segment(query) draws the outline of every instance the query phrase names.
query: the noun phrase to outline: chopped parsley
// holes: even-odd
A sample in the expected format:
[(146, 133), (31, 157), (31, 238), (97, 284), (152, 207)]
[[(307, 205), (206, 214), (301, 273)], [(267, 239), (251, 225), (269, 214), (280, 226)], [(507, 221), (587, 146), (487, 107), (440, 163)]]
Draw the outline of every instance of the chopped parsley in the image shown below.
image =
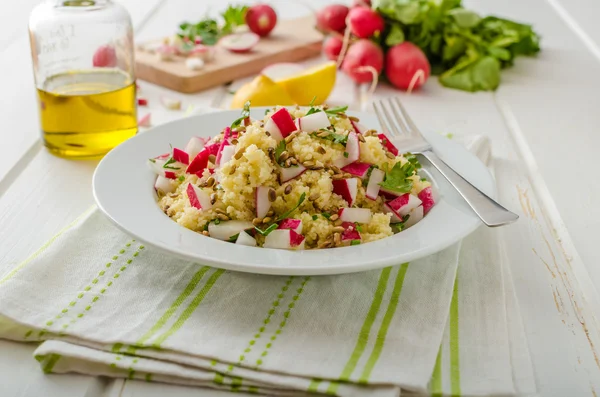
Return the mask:
[(221, 222), (221, 220), (217, 218), (214, 220), (214, 224), (217, 225), (219, 225)]
[(420, 169), (420, 165), (414, 156), (410, 159), (407, 155), (408, 162), (403, 165), (400, 163), (395, 164), (391, 171), (387, 172), (386, 173), (384, 181), (380, 183), (380, 186), (388, 190), (400, 193), (406, 193), (410, 192), (413, 186), (413, 182), (409, 177), (413, 175), (418, 167)]
[(241, 125), (241, 124), (246, 118), (250, 117), (250, 103), (252, 103), (248, 100), (244, 105), (241, 115), (241, 117), (235, 120), (231, 125), (232, 129), (237, 127)]
[(172, 164), (176, 162), (173, 157), (170, 157), (165, 163), (163, 166), (163, 168), (168, 169), (177, 170), (181, 169), (178, 167), (173, 167), (169, 165)]
[(351, 240), (350, 245), (352, 246), (359, 245), (361, 242), (361, 240), (357, 240), (357, 239), (355, 240)]
[(304, 201), (306, 197), (306, 193), (302, 193), (302, 194), (300, 197), (299, 201), (296, 206), (279, 217), (274, 221), (277, 222), (278, 222), (286, 218), (293, 213), (296, 209), (300, 207), (300, 206)]
[(346, 159), (347, 158), (349, 157), (349, 153), (348, 152), (344, 152), (343, 155)]
[(408, 214), (403, 217), (401, 222), (391, 223), (390, 222), (390, 226), (395, 227), (396, 227), (401, 231), (404, 227), (405, 224), (411, 215)]
[(359, 233), (362, 233), (363, 231), (361, 226), (359, 225), (361, 224), (355, 223), (356, 228)]
[(234, 235), (228, 238), (230, 239), (226, 240), (229, 242), (233, 242), (234, 243), (236, 242), (238, 238), (240, 233), (238, 233)]
[(329, 135), (323, 136), (318, 136), (317, 133), (310, 134), (314, 137), (332, 141), (333, 143), (337, 143), (341, 144), (345, 146), (347, 144), (348, 136), (349, 135), (338, 134), (334, 132), (330, 132), (326, 129), (322, 129), (318, 131), (321, 132), (329, 132)]
[(428, 180), (424, 177), (423, 176), (420, 180), (423, 182), (427, 181)]
[(326, 212), (321, 214), (325, 219), (329, 220), (331, 216), (332, 215)]
[(272, 232), (273, 230), (277, 229), (278, 225), (277, 223), (274, 223), (267, 228), (263, 230), (257, 227), (254, 227), (255, 230), (259, 233), (264, 236), (266, 236)]
[(178, 178), (179, 181), (183, 182), (185, 180), (185, 176), (184, 175), (180, 175)]
[(318, 219), (318, 215), (313, 215), (312, 218), (313, 220), (317, 220)]

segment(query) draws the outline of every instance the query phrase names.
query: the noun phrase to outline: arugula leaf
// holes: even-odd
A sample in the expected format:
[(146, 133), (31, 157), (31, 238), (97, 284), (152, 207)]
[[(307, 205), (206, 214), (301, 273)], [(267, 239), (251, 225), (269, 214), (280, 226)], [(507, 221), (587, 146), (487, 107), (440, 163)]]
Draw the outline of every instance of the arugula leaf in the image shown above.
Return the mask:
[(272, 232), (273, 230), (277, 229), (278, 225), (279, 224), (275, 223), (271, 225), (268, 228), (263, 230), (257, 227), (254, 227), (255, 230), (259, 233), (264, 236), (266, 236)]
[(240, 233), (238, 233), (234, 235), (229, 237), (230, 238), (226, 241), (234, 243), (237, 241), (237, 237), (238, 238)]
[(307, 112), (305, 116), (311, 115), (312, 114), (317, 113), (323, 111), (320, 109), (316, 109), (318, 108), (311, 107)]
[(293, 213), (296, 209), (300, 207), (300, 206), (304, 201), (306, 197), (306, 193), (302, 193), (296, 206), (279, 217), (275, 220), (276, 223), (286, 218)]
[(336, 115), (342, 113), (344, 113), (348, 108), (347, 104), (346, 106), (340, 106), (332, 108), (325, 110), (325, 113), (329, 115)]
[(415, 168), (409, 161), (403, 165), (400, 163), (396, 163), (390, 172), (386, 173), (384, 181), (379, 184), (382, 187), (389, 190), (400, 193), (407, 193), (411, 191), (413, 184), (412, 180), (407, 178), (412, 175), (411, 169), (413, 172)]
[(225, 23), (221, 30), (221, 34), (229, 34), (233, 32), (235, 27), (240, 26), (245, 24), (245, 17), (249, 7), (247, 6), (236, 6), (231, 5), (220, 15), (224, 18)]
[(230, 128), (235, 128), (241, 125), (241, 124), (246, 118), (250, 117), (250, 104), (251, 104), (250, 100), (249, 100), (245, 102), (243, 109), (241, 113), (241, 117), (237, 119), (232, 123)]

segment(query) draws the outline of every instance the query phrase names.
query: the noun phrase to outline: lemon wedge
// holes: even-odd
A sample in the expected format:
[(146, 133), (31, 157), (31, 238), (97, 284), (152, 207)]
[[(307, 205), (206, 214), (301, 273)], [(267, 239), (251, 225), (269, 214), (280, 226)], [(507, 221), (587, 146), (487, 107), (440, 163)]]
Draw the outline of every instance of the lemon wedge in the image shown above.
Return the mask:
[(289, 95), (294, 100), (296, 104), (303, 106), (309, 105), (315, 96), (316, 98), (313, 104), (318, 105), (324, 103), (329, 96), (335, 85), (337, 68), (335, 62), (327, 62), (327, 63), (313, 67), (302, 72), (286, 78), (276, 80), (275, 83), (285, 89)]
[(250, 100), (253, 107), (260, 106), (273, 106), (277, 105), (286, 106), (295, 105), (296, 103), (283, 87), (277, 84), (267, 77), (263, 75), (258, 75), (255, 79), (239, 88), (236, 92), (233, 98), (230, 106), (232, 109), (237, 108), (242, 108), (245, 102)]

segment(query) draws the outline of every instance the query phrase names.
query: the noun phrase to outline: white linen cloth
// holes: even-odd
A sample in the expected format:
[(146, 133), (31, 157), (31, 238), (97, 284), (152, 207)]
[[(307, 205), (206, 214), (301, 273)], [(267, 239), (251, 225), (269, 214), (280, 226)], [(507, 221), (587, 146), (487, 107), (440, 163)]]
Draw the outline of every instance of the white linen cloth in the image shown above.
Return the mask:
[[(261, 394), (299, 396), (317, 393), (344, 396), (397, 396), (401, 393), (474, 396), (530, 394), (536, 392), (525, 337), (511, 283), (493, 231), (481, 228), (461, 243), (429, 257), (410, 263), (357, 274), (313, 277), (281, 277), (235, 273), (175, 259), (135, 241), (108, 222), (94, 207), (0, 280), (0, 337), (19, 341), (42, 342), (34, 353), (44, 372), (70, 372), (199, 386)], [(479, 154), (489, 153), (485, 140), (478, 137), (462, 140)]]

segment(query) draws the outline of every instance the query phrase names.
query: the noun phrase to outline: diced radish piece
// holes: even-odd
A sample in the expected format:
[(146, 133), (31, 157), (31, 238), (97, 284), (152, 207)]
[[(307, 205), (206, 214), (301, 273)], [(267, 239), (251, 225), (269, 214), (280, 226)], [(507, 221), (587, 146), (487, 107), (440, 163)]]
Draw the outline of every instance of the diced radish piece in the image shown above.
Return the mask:
[(398, 156), (399, 151), (398, 150), (388, 138), (383, 134), (379, 134), (378, 136), (384, 147), (391, 153), (395, 156)]
[(165, 160), (169, 158), (170, 156), (171, 158), (171, 153), (169, 152), (170, 153), (165, 153), (155, 157), (155, 159)]
[(177, 177), (175, 172), (171, 171), (165, 171), (165, 177), (168, 179), (176, 179)]
[(388, 203), (391, 208), (395, 211), (402, 217), (406, 215), (412, 210), (422, 204), (422, 201), (417, 197), (408, 193), (407, 193), (389, 202)]
[(189, 164), (189, 156), (187, 152), (182, 150), (178, 148), (174, 148), (173, 151), (173, 159), (183, 164)]
[(298, 219), (289, 218), (282, 220), (279, 224), (278, 229), (289, 229), (293, 230), (297, 233), (300, 234), (302, 233), (303, 227), (302, 221)]
[(264, 242), (263, 247), (267, 248), (288, 249), (304, 249), (305, 242), (305, 238), (301, 235), (292, 230), (288, 229), (279, 229), (273, 231), (267, 235)]
[(171, 193), (175, 191), (177, 187), (177, 185), (171, 180), (159, 175), (155, 183), (155, 189), (158, 190), (162, 191), (164, 193)]
[(209, 195), (201, 189), (194, 185), (190, 183), (186, 190), (188, 197), (191, 206), (197, 209), (203, 210), (207, 210), (212, 208), (211, 200)]
[(144, 98), (138, 98), (137, 101), (138, 105), (141, 106), (147, 106), (148, 104), (148, 100)]
[(284, 138), (286, 137), (296, 130), (296, 126), (293, 119), (289, 112), (286, 108), (281, 108), (271, 116), (271, 120), (276, 124), (281, 134)]
[(261, 219), (265, 217), (271, 206), (271, 202), (269, 199), (269, 192), (270, 188), (265, 186), (258, 186), (255, 191), (255, 200), (256, 216)]
[(348, 242), (348, 243), (354, 240), (361, 240), (361, 237), (359, 232), (357, 229), (355, 224), (350, 222), (343, 222), (341, 226), (345, 228), (345, 229), (341, 236), (342, 242)]
[(432, 187), (427, 187), (419, 192), (418, 197), (422, 202), (424, 213), (425, 214), (427, 214), (432, 207), (434, 206), (435, 202), (432, 191)]
[(239, 233), (243, 232), (245, 230), (254, 228), (253, 223), (246, 221), (233, 220), (229, 221), (222, 221), (218, 224), (211, 222), (208, 227), (209, 235), (214, 238), (225, 241), (227, 241), (232, 237)]
[(424, 215), (424, 211), (423, 206), (419, 206), (409, 212), (409, 217), (404, 226), (406, 228), (410, 227), (414, 225), (418, 222), (422, 220)]
[(402, 222), (402, 217), (395, 211), (390, 207), (388, 203), (384, 203), (383, 208), (384, 206), (384, 212), (387, 213), (391, 213), (392, 215), (390, 221), (390, 223), (395, 223)]
[(360, 142), (356, 133), (354, 132), (350, 132), (347, 141), (345, 151), (346, 154), (334, 160), (334, 165), (340, 168), (344, 167), (357, 161), (360, 157)]
[(178, 52), (178, 50), (176, 46), (166, 44), (162, 44), (155, 49), (155, 51), (160, 61), (169, 61), (173, 59), (175, 59), (174, 58)]
[(155, 174), (160, 176), (164, 176), (165, 170), (162, 166), (167, 162), (163, 160), (153, 159), (148, 159), (148, 164), (150, 168)]
[(220, 144), (216, 143), (212, 143), (214, 144), (207, 144), (205, 147), (205, 148), (208, 152), (209, 156), (211, 154), (217, 156), (217, 155), (219, 151)]
[(329, 127), (331, 124), (326, 113), (321, 111), (300, 118), (299, 124), (299, 128), (303, 131), (309, 132), (314, 132)]
[(139, 119), (138, 124), (138, 126), (143, 127), (151, 127), (151, 114), (149, 113)]
[(370, 222), (372, 215), (370, 210), (365, 208), (341, 208), (338, 214), (340, 218), (343, 222), (363, 223), (365, 224)]
[(281, 132), (279, 128), (275, 122), (271, 117), (265, 124), (265, 129), (271, 136), (274, 139), (278, 142), (285, 138), (284, 137)]
[(219, 166), (221, 167), (232, 159), (235, 153), (235, 147), (232, 145), (227, 145), (229, 146), (225, 146), (221, 152), (221, 156)]
[(292, 76), (302, 73), (305, 69), (305, 68), (296, 63), (277, 63), (268, 66), (261, 71), (261, 74), (269, 78), (274, 81), (280, 80)]
[(381, 170), (377, 168), (373, 168), (369, 181), (367, 185), (366, 193), (366, 197), (372, 200), (376, 200), (381, 188), (379, 184), (383, 182), (385, 175), (385, 173)]
[(342, 168), (342, 171), (349, 173), (362, 179), (365, 178), (371, 165), (367, 163), (355, 162), (354, 162)]
[(353, 127), (357, 134), (364, 134), (368, 129), (359, 123), (350, 120)]
[(256, 240), (245, 231), (241, 231), (238, 236), (235, 243), (239, 245), (252, 246), (254, 246), (253, 247), (257, 245)]
[(300, 165), (296, 165), (298, 166), (287, 167), (289, 168), (284, 168), (280, 167), (281, 177), (281, 183), (284, 183), (299, 176), (305, 172), (306, 170), (305, 166)]
[(208, 166), (208, 160), (210, 153), (208, 150), (204, 149), (197, 154), (191, 162), (187, 168), (186, 172), (191, 174), (195, 174), (202, 173), (204, 169)]
[(385, 188), (380, 186), (380, 190), (379, 194), (385, 198), (391, 200), (393, 200), (403, 195), (405, 193), (401, 193), (391, 190)]
[(231, 34), (222, 38), (219, 42), (220, 45), (230, 51), (236, 53), (244, 53), (249, 51), (259, 42), (260, 38), (257, 34), (249, 32), (243, 33)]
[(188, 154), (189, 158), (193, 160), (197, 155), (198, 153), (204, 149), (205, 143), (201, 138), (197, 137), (192, 137), (187, 144), (185, 148), (185, 152)]
[(230, 137), (231, 131), (230, 127), (226, 127), (224, 131), (223, 139), (219, 147), (218, 151), (216, 155), (216, 164), (221, 164), (220, 160), (222, 155), (222, 151), (225, 146), (230, 145), (229, 141), (228, 141)]
[(350, 179), (333, 180), (333, 192), (341, 196), (347, 202), (349, 206), (352, 206), (356, 199), (358, 188), (358, 178), (348, 178)]

